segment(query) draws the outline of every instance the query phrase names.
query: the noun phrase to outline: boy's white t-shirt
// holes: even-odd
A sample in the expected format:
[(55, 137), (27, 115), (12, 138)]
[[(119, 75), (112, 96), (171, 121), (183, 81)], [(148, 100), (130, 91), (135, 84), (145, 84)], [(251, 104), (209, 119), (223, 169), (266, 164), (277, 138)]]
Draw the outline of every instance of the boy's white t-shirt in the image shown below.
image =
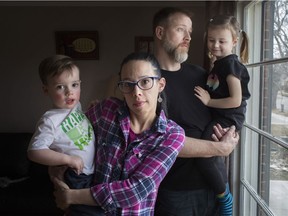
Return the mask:
[(31, 140), (29, 145), (28, 150), (50, 149), (55, 151), (69, 155), (76, 155), (81, 157), (84, 163), (83, 173), (88, 175), (94, 172), (95, 139), (93, 128), (91, 124), (85, 115), (82, 111), (80, 102), (72, 109), (52, 109), (46, 112), (41, 118), (37, 124), (36, 130)]

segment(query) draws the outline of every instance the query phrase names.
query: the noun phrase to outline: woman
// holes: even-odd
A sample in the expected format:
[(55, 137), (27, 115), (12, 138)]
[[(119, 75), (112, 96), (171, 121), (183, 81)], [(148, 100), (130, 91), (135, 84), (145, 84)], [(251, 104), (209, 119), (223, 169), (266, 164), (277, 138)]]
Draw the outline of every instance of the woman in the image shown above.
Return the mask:
[(56, 178), (53, 179), (56, 188), (55, 195), (57, 204), (60, 208), (65, 209), (72, 204), (81, 204), (93, 206), (99, 206), (103, 211), (103, 215), (153, 215), (157, 192), (160, 183), (171, 167), (183, 145), (185, 136), (183, 129), (174, 122), (167, 119), (164, 111), (165, 107), (163, 91), (166, 83), (164, 78), (161, 77), (160, 67), (154, 56), (146, 53), (132, 53), (125, 58), (121, 64), (120, 77), (118, 84), (119, 90), (123, 93), (124, 101), (115, 98), (111, 98), (98, 103), (87, 111), (86, 115), (93, 125), (96, 139), (95, 170), (95, 183), (90, 189), (69, 189), (65, 183)]

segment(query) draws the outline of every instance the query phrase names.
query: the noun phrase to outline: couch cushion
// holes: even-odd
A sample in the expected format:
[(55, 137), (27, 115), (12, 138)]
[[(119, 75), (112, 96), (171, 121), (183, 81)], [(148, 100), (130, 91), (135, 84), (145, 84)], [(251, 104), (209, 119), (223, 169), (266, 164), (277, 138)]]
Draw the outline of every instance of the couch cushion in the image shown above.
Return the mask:
[(23, 177), (28, 176), (29, 167), (30, 163), (27, 157), (27, 150), (30, 140), (32, 136), (32, 133), (0, 133), (1, 146), (0, 157), (0, 176), (9, 178), (14, 179)]

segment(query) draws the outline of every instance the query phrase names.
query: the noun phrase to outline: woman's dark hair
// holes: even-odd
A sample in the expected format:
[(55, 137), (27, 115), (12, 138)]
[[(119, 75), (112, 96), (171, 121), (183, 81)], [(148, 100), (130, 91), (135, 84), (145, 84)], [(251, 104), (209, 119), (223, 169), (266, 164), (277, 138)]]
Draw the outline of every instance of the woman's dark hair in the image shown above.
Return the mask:
[[(153, 66), (156, 77), (157, 75), (160, 79), (162, 77), (161, 72), (160, 64), (159, 63), (154, 55), (149, 53), (143, 52), (133, 52), (126, 56), (123, 60), (120, 67), (119, 78), (120, 81), (121, 79), (121, 73), (123, 65), (127, 64), (129, 62), (134, 60), (139, 61), (145, 61), (149, 62)], [(163, 91), (159, 93), (159, 95), (162, 99), (162, 102), (157, 102), (156, 114), (159, 115), (162, 109), (163, 109), (167, 117), (168, 115), (166, 101), (167, 101), (165, 92)]]

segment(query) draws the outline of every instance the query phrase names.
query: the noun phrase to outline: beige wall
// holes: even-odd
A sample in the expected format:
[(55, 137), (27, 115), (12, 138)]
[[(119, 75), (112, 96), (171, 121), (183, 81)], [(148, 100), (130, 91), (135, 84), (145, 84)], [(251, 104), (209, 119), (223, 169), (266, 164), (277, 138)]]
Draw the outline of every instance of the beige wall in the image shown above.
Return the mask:
[(50, 100), (41, 92), (41, 84), (37, 72), (39, 62), (44, 58), (55, 53), (55, 46), (54, 31), (86, 30), (97, 30), (99, 34), (100, 50), (100, 60), (87, 60), (77, 61), (81, 71), (82, 89), (81, 101), (84, 109), (90, 101), (96, 98), (100, 99), (104, 97), (108, 88), (109, 79), (118, 72), (122, 58), (134, 50), (134, 36), (152, 36), (152, 16), (159, 8), (170, 5), (189, 8), (194, 14), (192, 39), (189, 62), (202, 65), (203, 54), (202, 39), (205, 23), (205, 3), (192, 1), (190, 2), (174, 2), (108, 3), (63, 3), (59, 4), (51, 2), (46, 4), (34, 3), (27, 4), (23, 3), (0, 3), (0, 69), (1, 77), (0, 94), (1, 98), (0, 115), (1, 119), (0, 132), (33, 132), (36, 122), (40, 117), (50, 106)]

